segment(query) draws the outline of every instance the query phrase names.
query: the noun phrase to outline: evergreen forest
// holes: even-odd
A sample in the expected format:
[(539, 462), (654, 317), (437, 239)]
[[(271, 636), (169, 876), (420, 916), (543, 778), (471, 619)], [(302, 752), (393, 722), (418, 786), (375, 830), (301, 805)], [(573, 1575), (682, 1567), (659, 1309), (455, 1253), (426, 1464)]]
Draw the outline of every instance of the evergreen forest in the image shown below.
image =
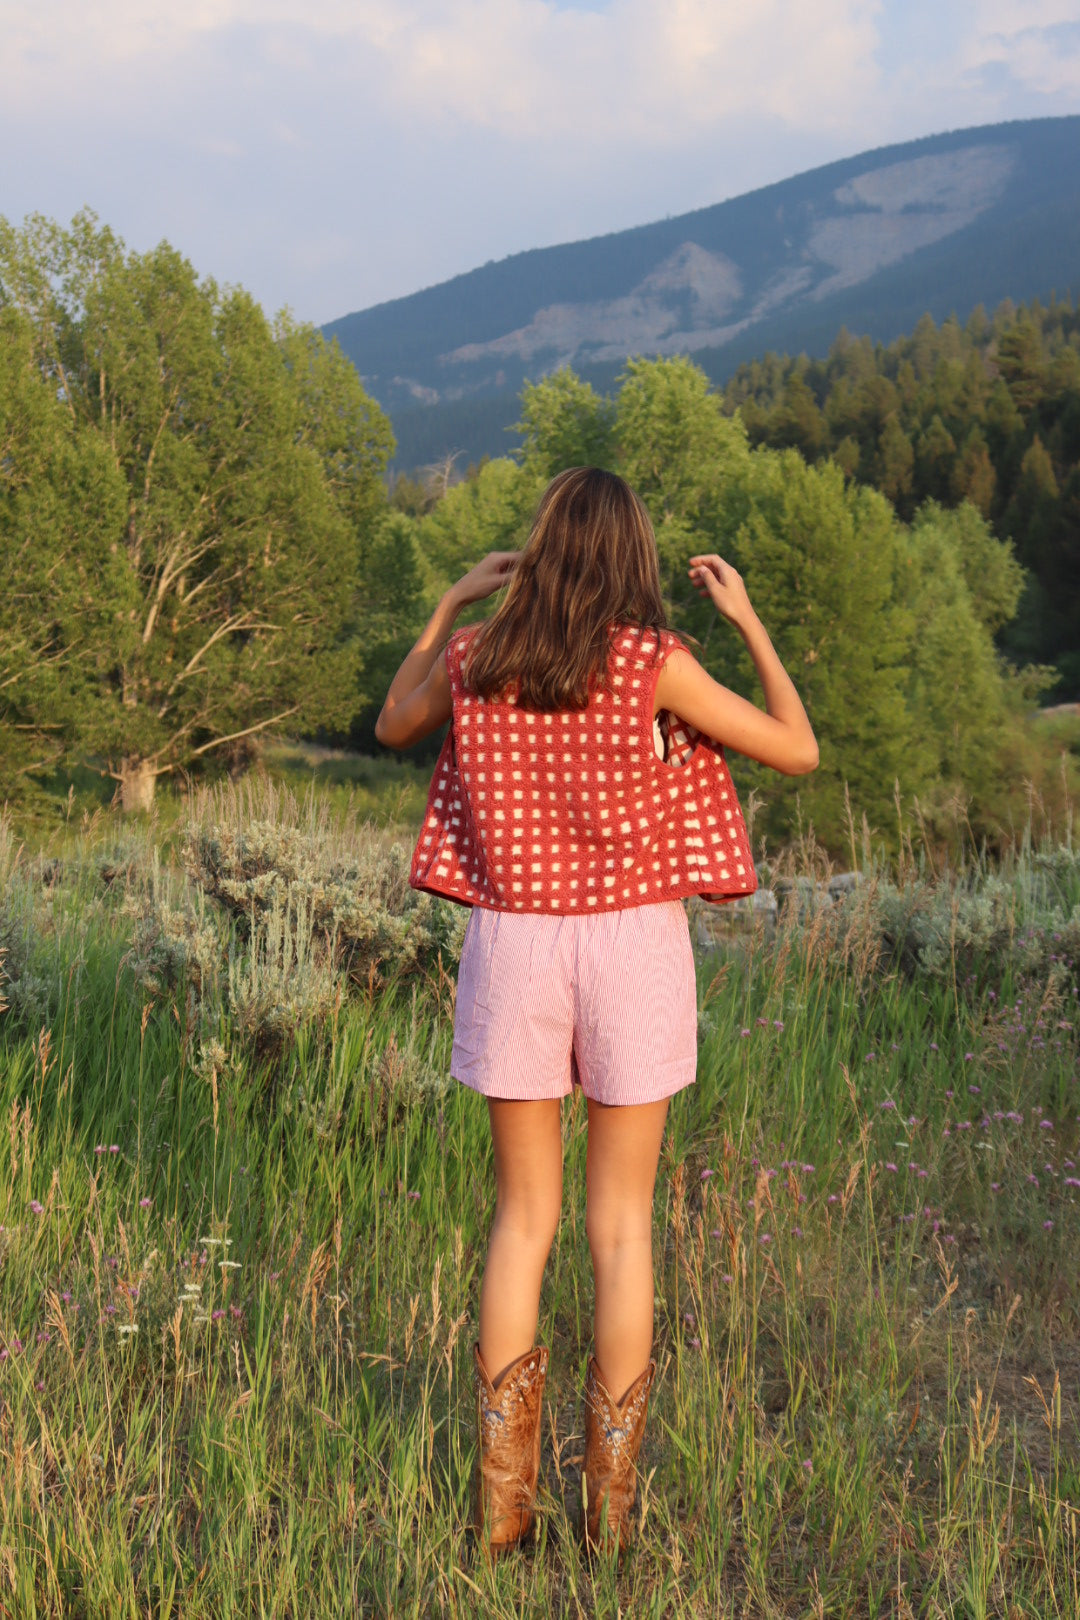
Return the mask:
[(1005, 301), (989, 317), (980, 305), (962, 327), (954, 318), (937, 325), (925, 315), (910, 335), (884, 346), (842, 331), (823, 360), (772, 354), (740, 368), (723, 389), (726, 409), (740, 414), (752, 444), (796, 448), (810, 462), (832, 459), (849, 475), (880, 490), (908, 523), (928, 500), (953, 508), (968, 501), (1012, 547), (1027, 576), (1015, 616), (1002, 624), (998, 645), (1014, 660), (1054, 664), (1060, 672), (1052, 694), (1060, 700), (1080, 698), (1080, 311), (1071, 302), (1052, 301), (1017, 307)]
[[(592, 461), (621, 471), (645, 499), (655, 524), (669, 618), (715, 677), (760, 702), (762, 694), (740, 638), (687, 585), (687, 557), (714, 550), (734, 563), (802, 696), (821, 743), (821, 764), (810, 779), (786, 779), (738, 756), (731, 761), (740, 793), (759, 792), (758, 836), (780, 841), (805, 824), (839, 857), (853, 813), (888, 841), (901, 793), (932, 844), (963, 816), (975, 838), (1002, 845), (1027, 817), (1033, 792), (1053, 811), (1076, 787), (1075, 724), (1036, 710), (1080, 692), (1080, 315), (1068, 304), (1009, 308), (936, 327), (929, 319), (887, 349), (842, 333), (823, 362), (767, 356), (718, 389), (688, 358), (631, 359), (608, 395), (564, 369), (523, 388), (516, 452), (459, 471), (452, 461), (414, 477), (391, 477), (392, 426), (336, 343), (285, 314), (270, 321), (247, 293), (202, 276), (168, 244), (135, 254), (88, 212), (66, 227), (39, 217), (0, 230), (0, 534), (7, 588), (0, 600), (0, 797), (40, 814), (56, 814), (77, 772), (92, 771), (127, 811), (150, 808), (157, 784), (244, 768), (271, 736), (301, 737), (378, 755), (372, 727), (390, 679), (445, 588), (487, 550), (521, 546), (545, 480), (565, 465)], [(438, 736), (413, 751), (421, 767), (432, 761)]]

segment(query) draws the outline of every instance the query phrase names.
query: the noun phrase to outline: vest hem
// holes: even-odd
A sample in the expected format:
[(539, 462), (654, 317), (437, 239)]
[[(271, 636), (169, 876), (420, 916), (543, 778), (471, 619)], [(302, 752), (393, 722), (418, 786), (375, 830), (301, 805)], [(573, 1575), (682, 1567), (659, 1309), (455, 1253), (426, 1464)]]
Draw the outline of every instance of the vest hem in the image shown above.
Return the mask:
[(739, 892), (719, 894), (683, 885), (673, 886), (671, 893), (634, 900), (624, 900), (619, 903), (582, 907), (528, 906), (502, 905), (487, 899), (471, 899), (449, 889), (440, 888), (429, 881), (410, 881), (410, 887), (462, 905), (468, 908), (486, 909), (524, 915), (546, 915), (588, 916), (643, 906), (663, 904), (673, 899), (683, 900), (694, 897), (711, 904), (720, 905), (752, 895), (758, 887), (756, 883)]

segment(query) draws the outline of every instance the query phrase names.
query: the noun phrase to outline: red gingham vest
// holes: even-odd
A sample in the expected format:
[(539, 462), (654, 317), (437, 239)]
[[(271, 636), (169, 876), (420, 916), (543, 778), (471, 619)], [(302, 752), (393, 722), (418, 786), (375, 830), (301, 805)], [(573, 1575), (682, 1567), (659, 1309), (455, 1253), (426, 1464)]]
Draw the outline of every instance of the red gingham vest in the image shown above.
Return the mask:
[(466, 690), (460, 660), (473, 625), (454, 632), (445, 648), (452, 699), (452, 723), (435, 766), (424, 819), (411, 862), (410, 885), (457, 901), (494, 909), (573, 913), (622, 908), (696, 894), (717, 903), (755, 892), (757, 881), (742, 814), (721, 745), (669, 714), (667, 761), (659, 759), (654, 744), (653, 701), (658, 669), (679, 640), (669, 631), (660, 632), (660, 658), (654, 630), (614, 625), (607, 688), (594, 688), (586, 710), (545, 713), (519, 709), (512, 701), (488, 701)]

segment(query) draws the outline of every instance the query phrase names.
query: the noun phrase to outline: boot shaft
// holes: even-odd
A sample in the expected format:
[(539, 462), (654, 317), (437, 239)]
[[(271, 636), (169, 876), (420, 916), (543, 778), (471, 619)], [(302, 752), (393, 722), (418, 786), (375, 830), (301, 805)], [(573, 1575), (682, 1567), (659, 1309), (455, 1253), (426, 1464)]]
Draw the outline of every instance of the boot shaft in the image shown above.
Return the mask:
[(524, 1538), (532, 1528), (541, 1449), (541, 1410), (549, 1353), (545, 1346), (535, 1346), (511, 1364), (495, 1389), (475, 1343), (474, 1354), (478, 1449), (474, 1480), (473, 1529), (492, 1553), (497, 1552)]
[(584, 1505), (581, 1528), (588, 1545), (600, 1544), (602, 1510), (607, 1502), (607, 1543), (623, 1551), (633, 1538), (630, 1517), (636, 1496), (636, 1462), (645, 1430), (650, 1394), (657, 1366), (653, 1358), (617, 1404), (602, 1381), (595, 1357), (590, 1358), (586, 1375), (585, 1456), (583, 1465)]

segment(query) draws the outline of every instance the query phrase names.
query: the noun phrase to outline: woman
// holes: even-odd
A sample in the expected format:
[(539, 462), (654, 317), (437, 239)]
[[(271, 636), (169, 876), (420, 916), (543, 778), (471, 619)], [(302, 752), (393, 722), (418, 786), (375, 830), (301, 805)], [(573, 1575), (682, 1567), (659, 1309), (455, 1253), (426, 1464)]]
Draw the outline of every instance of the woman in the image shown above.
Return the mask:
[[(542, 1278), (562, 1200), (561, 1098), (580, 1083), (588, 1104), (586, 1224), (595, 1282), (594, 1352), (587, 1367), (583, 1538), (621, 1551), (630, 1543), (637, 1463), (653, 1378), (652, 1208), (657, 1167), (670, 1097), (696, 1079), (696, 978), (683, 897), (693, 893), (718, 901), (752, 892), (757, 883), (744, 825), (722, 752), (728, 746), (790, 775), (816, 769), (819, 752), (806, 712), (733, 568), (715, 555), (689, 558), (689, 579), (743, 635), (763, 684), (767, 713), (714, 681), (665, 623), (655, 537), (645, 507), (623, 479), (598, 468), (572, 468), (555, 478), (544, 493), (523, 551), (490, 553), (447, 592), (391, 684), (375, 729), (381, 743), (405, 749), (450, 719), (410, 873), (413, 884), (472, 906), (459, 969), (451, 1074), (487, 1097), (497, 1190), (474, 1347), (479, 1436), (474, 1501), (474, 1529), (493, 1553), (519, 1542), (532, 1527), (540, 1450), (540, 1409), (549, 1351), (536, 1341)], [(505, 587), (506, 595), (491, 618), (450, 634), (460, 609)]]

